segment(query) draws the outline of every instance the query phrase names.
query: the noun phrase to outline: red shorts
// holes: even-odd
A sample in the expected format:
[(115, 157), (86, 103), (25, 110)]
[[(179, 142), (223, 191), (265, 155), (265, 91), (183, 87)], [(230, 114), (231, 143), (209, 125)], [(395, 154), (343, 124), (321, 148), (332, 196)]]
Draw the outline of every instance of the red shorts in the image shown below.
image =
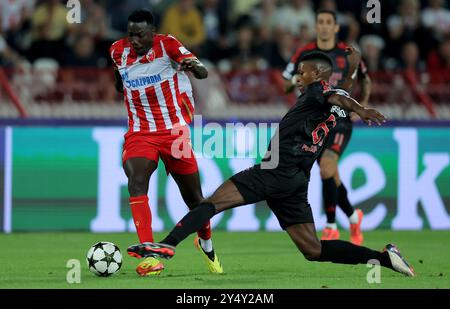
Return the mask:
[(161, 132), (141, 133), (142, 132), (129, 133), (125, 135), (125, 142), (123, 146), (122, 161), (124, 163), (131, 158), (146, 158), (158, 163), (160, 157), (164, 163), (167, 173), (186, 175), (192, 174), (198, 172), (198, 165), (194, 154), (192, 150), (189, 127), (185, 126), (173, 131), (169, 130)]

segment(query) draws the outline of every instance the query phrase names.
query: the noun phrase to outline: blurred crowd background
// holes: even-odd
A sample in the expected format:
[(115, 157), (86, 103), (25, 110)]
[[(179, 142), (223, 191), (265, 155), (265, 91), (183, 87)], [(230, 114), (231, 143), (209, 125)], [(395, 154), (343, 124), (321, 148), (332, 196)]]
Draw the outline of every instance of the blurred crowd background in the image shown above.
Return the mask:
[(81, 0), (81, 23), (68, 24), (66, 1), (52, 0), (0, 0), (0, 86), (0, 118), (18, 117), (18, 111), (14, 104), (19, 101), (28, 117), (53, 118), (91, 118), (112, 119), (126, 117), (121, 97), (114, 90), (111, 63), (108, 53), (109, 46), (116, 40), (126, 36), (127, 17), (136, 8), (148, 8), (155, 14), (158, 32), (172, 34), (204, 61), (211, 73), (207, 81), (193, 81), (197, 104), (197, 112), (212, 118), (237, 118), (278, 119), (295, 100), (295, 95), (284, 96), (281, 73), (297, 49), (315, 39), (315, 11), (320, 8), (337, 10), (340, 27), (339, 40), (355, 46), (361, 50), (373, 81), (373, 92), (370, 103), (379, 107), (392, 119), (450, 119), (450, 19), (449, 0), (413, 0), (381, 1), (381, 23), (367, 23), (367, 0), (126, 0)]

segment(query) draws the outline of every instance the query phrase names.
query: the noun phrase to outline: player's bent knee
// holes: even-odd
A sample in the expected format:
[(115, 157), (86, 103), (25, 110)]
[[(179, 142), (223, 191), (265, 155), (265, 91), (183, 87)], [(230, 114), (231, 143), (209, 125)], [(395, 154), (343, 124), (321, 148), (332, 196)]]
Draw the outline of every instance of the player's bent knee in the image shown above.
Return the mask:
[(131, 197), (136, 197), (140, 196), (147, 195), (147, 188), (135, 186), (128, 186), (128, 190)]
[(307, 248), (303, 248), (301, 251), (304, 257), (309, 261), (316, 261), (320, 259), (321, 253), (321, 248), (320, 244), (318, 245), (308, 246)]
[(141, 176), (133, 177), (133, 176), (129, 178), (128, 186), (129, 192), (132, 196), (135, 196), (146, 195), (148, 190), (148, 185), (149, 179), (146, 177)]
[(335, 162), (329, 159), (322, 159), (320, 166), (320, 174), (322, 179), (328, 179), (334, 177), (336, 173), (337, 169), (337, 162)]

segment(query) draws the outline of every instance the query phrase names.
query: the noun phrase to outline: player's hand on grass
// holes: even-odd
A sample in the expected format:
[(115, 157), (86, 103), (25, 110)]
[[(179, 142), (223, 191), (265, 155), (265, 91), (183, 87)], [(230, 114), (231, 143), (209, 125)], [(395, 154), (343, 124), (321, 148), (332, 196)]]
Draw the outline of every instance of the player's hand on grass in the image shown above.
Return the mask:
[(372, 123), (376, 123), (377, 125), (381, 125), (387, 121), (386, 117), (382, 114), (376, 110), (372, 108), (366, 108), (362, 107), (358, 112), (359, 117), (367, 124), (371, 127)]
[(196, 66), (200, 64), (200, 62), (198, 59), (194, 58), (188, 58), (184, 59), (180, 62), (178, 70), (183, 71), (192, 71), (195, 67)]

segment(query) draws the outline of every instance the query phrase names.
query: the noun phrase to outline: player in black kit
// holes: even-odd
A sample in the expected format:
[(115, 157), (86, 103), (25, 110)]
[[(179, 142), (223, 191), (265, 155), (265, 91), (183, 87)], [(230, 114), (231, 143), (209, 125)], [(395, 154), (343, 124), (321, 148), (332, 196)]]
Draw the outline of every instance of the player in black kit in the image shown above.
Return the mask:
[[(350, 47), (341, 42), (337, 42), (336, 34), (340, 31), (335, 11), (319, 10), (316, 14), (316, 28), (317, 36), (316, 41), (298, 49), (283, 73), (283, 77), (286, 81), (285, 88), (286, 92), (292, 91), (295, 86), (297, 77), (296, 72), (301, 57), (315, 51), (322, 51), (332, 58), (334, 62), (334, 69), (330, 79), (331, 86), (344, 90), (350, 94), (355, 80), (359, 79), (361, 86), (361, 105), (368, 106), (371, 89), (371, 81), (366, 68), (358, 52), (351, 53), (352, 57), (348, 57)], [(346, 188), (340, 179), (338, 169), (338, 161), (350, 141), (353, 129), (352, 119), (358, 119), (355, 117), (339, 118), (337, 124), (327, 137), (323, 150), (318, 160), (322, 182), (322, 197), (328, 223), (322, 232), (322, 240), (337, 240), (340, 236), (336, 222), (336, 206), (338, 205), (348, 217), (350, 222), (350, 241), (355, 244), (362, 245), (364, 237), (360, 227), (363, 217), (363, 212), (359, 209), (354, 209), (349, 201)]]
[(331, 74), (333, 65), (331, 60), (325, 53), (312, 53), (302, 59), (298, 68), (299, 82), (305, 91), (281, 121), (278, 129), (270, 144), (268, 153), (260, 164), (236, 174), (220, 186), (213, 195), (184, 217), (161, 243), (146, 243), (130, 246), (127, 251), (134, 256), (172, 258), (175, 253), (175, 247), (190, 234), (194, 232), (216, 214), (228, 209), (265, 200), (278, 219), (281, 226), (288, 234), (307, 260), (347, 264), (376, 263), (402, 273), (408, 276), (414, 276), (414, 272), (395, 246), (391, 244), (387, 245), (383, 252), (376, 251), (347, 242), (338, 240), (326, 241), (319, 241), (316, 234), (312, 212), (307, 199), (309, 176), (312, 166), (324, 145), (324, 140), (329, 132), (336, 124), (338, 118), (347, 116), (343, 108), (357, 113), (369, 126), (373, 121), (379, 125), (385, 121), (384, 116), (374, 109), (364, 108), (342, 90), (333, 90), (327, 82)]

